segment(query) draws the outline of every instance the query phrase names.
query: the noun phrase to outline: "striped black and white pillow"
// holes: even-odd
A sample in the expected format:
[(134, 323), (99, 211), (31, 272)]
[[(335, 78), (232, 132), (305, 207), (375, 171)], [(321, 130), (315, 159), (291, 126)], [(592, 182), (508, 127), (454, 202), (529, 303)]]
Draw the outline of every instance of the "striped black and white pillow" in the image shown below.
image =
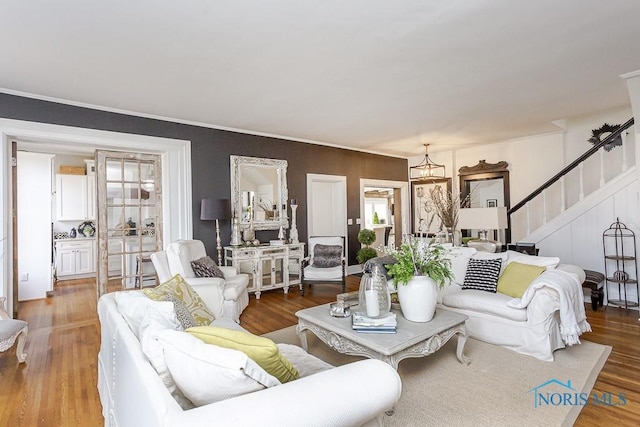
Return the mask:
[(500, 258), (492, 259), (473, 259), (469, 259), (462, 289), (472, 289), (485, 291), (495, 293), (497, 290), (497, 282), (500, 272), (502, 260)]

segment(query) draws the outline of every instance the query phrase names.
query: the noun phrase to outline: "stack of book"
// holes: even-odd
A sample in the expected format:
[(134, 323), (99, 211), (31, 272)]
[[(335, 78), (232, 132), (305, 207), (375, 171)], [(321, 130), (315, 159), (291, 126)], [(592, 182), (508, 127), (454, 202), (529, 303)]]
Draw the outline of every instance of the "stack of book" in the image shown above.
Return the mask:
[(379, 318), (371, 318), (360, 312), (355, 312), (352, 316), (352, 328), (358, 332), (369, 333), (396, 333), (397, 323), (396, 314), (392, 312), (388, 313), (386, 316)]

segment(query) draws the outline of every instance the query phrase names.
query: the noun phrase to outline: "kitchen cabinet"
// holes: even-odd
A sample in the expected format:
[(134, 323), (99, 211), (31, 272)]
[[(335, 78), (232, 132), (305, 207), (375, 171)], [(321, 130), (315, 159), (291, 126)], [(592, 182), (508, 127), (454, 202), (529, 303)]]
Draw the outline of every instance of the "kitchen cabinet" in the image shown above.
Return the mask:
[(96, 220), (96, 184), (95, 175), (76, 175), (56, 174), (56, 221)]
[(57, 278), (68, 276), (85, 275), (92, 275), (96, 273), (95, 239), (88, 239), (74, 240), (70, 239), (68, 240), (59, 240), (55, 242), (56, 262), (56, 274)]

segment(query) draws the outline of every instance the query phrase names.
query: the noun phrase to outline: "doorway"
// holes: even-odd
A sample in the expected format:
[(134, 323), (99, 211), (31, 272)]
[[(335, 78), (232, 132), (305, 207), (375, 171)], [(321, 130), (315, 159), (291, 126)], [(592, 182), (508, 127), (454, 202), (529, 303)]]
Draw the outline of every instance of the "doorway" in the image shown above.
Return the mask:
[(161, 182), (165, 202), (162, 207), (163, 224), (162, 237), (163, 242), (193, 238), (191, 192), (191, 158), (189, 141), (129, 134), (5, 119), (0, 119), (0, 185), (2, 189), (0, 216), (0, 296), (7, 296), (8, 310), (15, 313), (13, 298), (17, 296), (18, 281), (21, 271), (13, 272), (14, 258), (14, 247), (11, 236), (17, 236), (18, 230), (11, 222), (14, 197), (11, 193), (16, 181), (10, 172), (15, 170), (16, 158), (11, 152), (12, 141), (20, 141), (22, 150), (43, 153), (77, 153), (93, 155), (94, 149), (98, 148), (149, 153), (158, 155), (165, 171), (162, 177)]
[[(379, 242), (388, 247), (399, 247), (405, 234), (409, 231), (407, 212), (409, 212), (408, 201), (408, 182), (370, 179), (362, 178), (360, 182), (360, 203), (361, 229), (367, 228), (376, 231), (376, 247)], [(374, 220), (377, 215), (377, 224)]]
[[(307, 174), (307, 224), (308, 236), (345, 236), (345, 246), (348, 246), (347, 229), (347, 205), (346, 176), (315, 174)], [(348, 253), (348, 247), (345, 247), (345, 253)]]

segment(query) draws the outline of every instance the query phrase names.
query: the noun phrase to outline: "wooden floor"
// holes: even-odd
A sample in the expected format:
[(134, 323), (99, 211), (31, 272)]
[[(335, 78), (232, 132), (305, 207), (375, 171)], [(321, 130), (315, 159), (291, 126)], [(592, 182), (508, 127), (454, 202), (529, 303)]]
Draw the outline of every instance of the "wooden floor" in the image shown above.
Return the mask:
[[(0, 355), (0, 426), (98, 426), (104, 424), (97, 389), (97, 356), (100, 338), (96, 309), (94, 282), (78, 280), (59, 283), (52, 298), (21, 303), (19, 307), (19, 317), (30, 322), (26, 349), (28, 356), (26, 364), (18, 364), (15, 355), (15, 347)], [(640, 425), (640, 325), (637, 312), (626, 312), (620, 309), (612, 309), (593, 311), (589, 303), (585, 308), (594, 332), (583, 335), (584, 339), (612, 346), (613, 350), (593, 389), (598, 393), (625, 394), (627, 405), (617, 407), (588, 405), (583, 409), (576, 426), (602, 426), (606, 425), (633, 426)], [(340, 290), (335, 286), (315, 286), (301, 297), (298, 288), (285, 295), (280, 291), (265, 292), (259, 301), (252, 294), (249, 307), (241, 315), (241, 324), (254, 334), (261, 334), (296, 324), (295, 312), (300, 309), (332, 301)], [(360, 278), (349, 276), (347, 290), (357, 290)]]

